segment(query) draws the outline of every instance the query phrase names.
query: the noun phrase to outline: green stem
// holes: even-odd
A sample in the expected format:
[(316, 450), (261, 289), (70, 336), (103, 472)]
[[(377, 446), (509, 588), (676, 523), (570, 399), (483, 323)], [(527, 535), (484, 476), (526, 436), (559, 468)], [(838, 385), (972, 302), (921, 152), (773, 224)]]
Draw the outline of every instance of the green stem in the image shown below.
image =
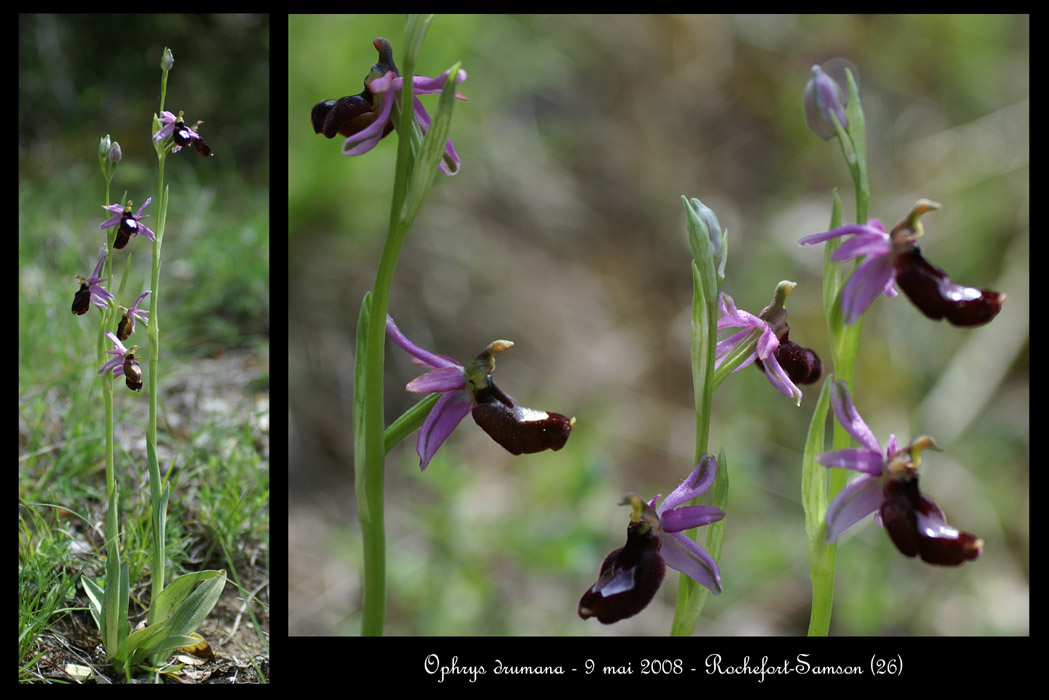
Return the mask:
[[(398, 154), (388, 233), (383, 248), (370, 300), (370, 311), (364, 320), (367, 328), (364, 346), (364, 371), (356, 376), (363, 376), (364, 386), (354, 388), (364, 392), (363, 419), (358, 421), (358, 428), (363, 430), (363, 437), (356, 435), (355, 456), (358, 470), (356, 494), (358, 503), (358, 518), (362, 533), (364, 567), (361, 635), (378, 636), (383, 634), (385, 619), (385, 555), (384, 482), (385, 466), (383, 385), (386, 319), (394, 274), (408, 227), (400, 215), (406, 192), (411, 160), (411, 143), (410, 130), (416, 122), (409, 118), (399, 122)], [(395, 105), (396, 116), (413, 114), (412, 80), (414, 60), (409, 50), (402, 67), (403, 87), (400, 103)]]
[[(812, 531), (812, 525), (807, 526), (810, 545), (810, 567), (812, 583), (812, 604), (809, 629), (809, 636), (824, 636), (828, 634), (833, 603), (836, 545), (823, 543), (822, 530), (826, 507), (845, 487), (848, 475), (845, 469), (835, 468), (830, 470), (827, 498), (823, 500), (818, 515), (819, 533)], [(848, 326), (844, 325), (841, 310), (841, 292), (846, 279), (841, 264), (832, 262), (830, 258), (841, 240), (827, 242), (825, 247), (824, 282), (824, 308), (830, 339), (834, 376), (844, 381), (852, 393), (862, 318)], [(857, 223), (864, 223), (869, 216), (870, 190), (868, 175), (864, 117), (855, 80), (848, 72), (849, 103), (847, 109), (848, 129), (838, 126), (838, 134), (854, 183)], [(838, 422), (834, 420), (832, 450), (845, 449), (852, 444), (851, 436)], [(842, 220), (840, 200), (835, 192), (831, 223), (831, 229), (839, 227)], [(803, 492), (803, 500), (807, 505), (813, 498)], [(807, 512), (807, 524), (816, 521)]]
[[(717, 336), (718, 298), (723, 277), (719, 274), (710, 242), (709, 230), (705, 222), (701, 224), (696, 209), (685, 200), (686, 211), (688, 218), (690, 242), (695, 258), (692, 262), (693, 292), (690, 351), (696, 418), (696, 446), (694, 463), (698, 464), (702, 455), (708, 451), (709, 432), (713, 394), (716, 387), (715, 370)], [(675, 636), (691, 635), (705, 605), (708, 591), (685, 574), (681, 574), (671, 634)], [(705, 548), (718, 562), (725, 531), (723, 521), (706, 528)], [(728, 483), (723, 451), (714, 487), (714, 505), (723, 508), (726, 500)], [(727, 241), (723, 236), (721, 259), (724, 265)], [(698, 529), (690, 536), (697, 537)], [(693, 200), (693, 205), (699, 205), (698, 200)], [(697, 498), (692, 505), (700, 503)]]
[[(150, 350), (149, 363), (149, 420), (147, 428), (147, 459), (149, 471), (152, 533), (151, 601), (156, 601), (164, 588), (166, 562), (165, 543), (166, 499), (164, 495), (156, 448), (157, 442), (157, 423), (159, 388), (159, 286), (162, 242), (166, 219), (168, 193), (164, 189), (164, 171), (167, 151), (163, 147), (158, 150), (158, 171), (157, 220), (151, 270), (150, 318), (147, 325)], [(162, 70), (161, 100), (160, 104), (162, 113), (166, 94), (167, 71)], [(151, 605), (147, 616), (148, 624), (156, 623), (156, 606)]]
[(406, 231), (391, 220), (391, 226), (381, 257), (371, 299), (371, 308), (367, 320), (364, 384), (364, 416), (363, 465), (358, 461), (358, 469), (363, 468), (364, 478), (357, 491), (358, 513), (364, 547), (364, 570), (362, 635), (382, 635), (385, 615), (385, 561), (384, 484), (385, 460), (382, 380), (384, 369), (385, 325), (393, 276)]

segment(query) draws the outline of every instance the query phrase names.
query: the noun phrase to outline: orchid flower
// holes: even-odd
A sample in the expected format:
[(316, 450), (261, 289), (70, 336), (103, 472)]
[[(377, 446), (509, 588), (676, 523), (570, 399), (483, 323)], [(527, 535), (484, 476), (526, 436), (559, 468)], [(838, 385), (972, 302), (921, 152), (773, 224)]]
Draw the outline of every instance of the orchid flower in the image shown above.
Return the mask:
[(98, 371), (99, 376), (111, 371), (114, 376), (124, 376), (127, 387), (135, 391), (140, 391), (142, 387), (142, 373), (134, 352), (139, 347), (136, 345), (130, 348), (125, 347), (119, 338), (110, 331), (104, 335), (114, 343), (114, 348), (105, 352), (113, 356), (102, 365)]
[(448, 357), (430, 352), (415, 345), (402, 334), (391, 317), (387, 316), (386, 334), (400, 347), (413, 356), (415, 363), (431, 370), (407, 384), (406, 389), (414, 393), (442, 393), (420, 428), (417, 449), (420, 460), (420, 468), (424, 470), (440, 446), (468, 413), (497, 442), (513, 454), (534, 453), (547, 449), (560, 450), (566, 443), (575, 420), (556, 413), (534, 410), (520, 406), (493, 383), (491, 375), (495, 368), (494, 355), (511, 347), (513, 342), (505, 340), (495, 340), (464, 366)]
[(151, 290), (145, 290), (136, 300), (132, 307), (128, 309), (124, 309), (124, 313), (118, 324), (117, 335), (120, 340), (125, 340), (134, 332), (136, 319), (140, 320), (144, 323), (148, 323), (147, 311), (138, 309), (139, 304), (151, 293)]
[(879, 442), (853, 405), (845, 381), (835, 381), (832, 387), (831, 401), (837, 420), (862, 446), (828, 452), (818, 457), (817, 462), (825, 466), (845, 468), (861, 472), (863, 476), (846, 486), (829, 505), (826, 514), (826, 537), (828, 542), (835, 542), (844, 531), (873, 512), (879, 524), (886, 529), (895, 546), (907, 557), (919, 555), (926, 562), (939, 565), (957, 565), (980, 555), (983, 540), (949, 525), (943, 512), (934, 501), (922, 495), (918, 487), (918, 469), (921, 451), (925, 449), (941, 449), (932, 437), (922, 436), (900, 449), (894, 434), (890, 436), (887, 449), (883, 456)]
[(894, 285), (898, 285), (922, 313), (934, 320), (945, 318), (954, 325), (963, 327), (983, 325), (997, 316), (1007, 295), (989, 290), (963, 286), (952, 281), (943, 270), (926, 262), (915, 242), (924, 232), (918, 218), (941, 205), (922, 198), (916, 202), (908, 216), (889, 233), (878, 219), (871, 219), (865, 224), (851, 224), (829, 231), (802, 237), (798, 243), (803, 245), (820, 243), (831, 239), (851, 235), (855, 237), (841, 244), (831, 255), (831, 261), (839, 262), (864, 256), (842, 290), (842, 314), (846, 324), (853, 324), (879, 295), (896, 296)]
[[(311, 111), (311, 120), (316, 133), (322, 133), (329, 139), (339, 134), (347, 137), (342, 146), (342, 153), (347, 156), (355, 156), (368, 152), (393, 130), (393, 107), (404, 84), (393, 59), (393, 50), (387, 39), (378, 36), (372, 43), (379, 53), (380, 61), (374, 65), (364, 82), (365, 88), (360, 94), (318, 102)], [(436, 94), (441, 92), (449, 76), (447, 71), (436, 78), (413, 76), (412, 83), (413, 94)], [(450, 139), (446, 143), (444, 156), (439, 165), (439, 170), (446, 175), (454, 175), (459, 171), (460, 161)], [(414, 100), (414, 117), (424, 135), (431, 124), (431, 118), (417, 97)], [(467, 73), (460, 69), (455, 78), (457, 85), (467, 79)], [(456, 92), (456, 98), (465, 101), (465, 97)]]
[(177, 153), (184, 147), (193, 146), (202, 157), (210, 157), (215, 155), (198, 132), (199, 128), (203, 121), (199, 121), (192, 127), (186, 126), (184, 119), (184, 114), (181, 110), (177, 116), (171, 112), (165, 110), (157, 120), (162, 125), (153, 136), (153, 141), (159, 143), (169, 136), (173, 137), (172, 153)]
[(141, 213), (151, 202), (151, 196), (141, 205), (136, 213), (132, 214), (133, 203), (129, 200), (125, 208), (117, 204), (105, 205), (102, 207), (113, 214), (99, 225), (101, 229), (119, 226), (114, 244), (114, 249), (122, 249), (127, 245), (133, 235), (142, 235), (152, 241), (156, 240), (154, 232), (139, 222), (146, 217)]
[(818, 380), (822, 370), (822, 363), (815, 353), (790, 341), (784, 302), (795, 286), (792, 282), (783, 281), (778, 285), (772, 302), (757, 316), (737, 308), (732, 297), (723, 292), (719, 300), (720, 317), (717, 326), (718, 332), (728, 328), (743, 328), (731, 336), (717, 343), (716, 352), (716, 367), (728, 362), (736, 365), (733, 372), (754, 363), (764, 371), (770, 383), (783, 395), (794, 399), (799, 406), (803, 394), (795, 383), (812, 383)]
[(108, 300), (115, 298), (113, 294), (102, 287), (101, 282), (107, 281), (109, 278), (98, 278), (101, 268), (107, 256), (104, 245), (99, 252), (99, 259), (90, 278), (86, 279), (79, 276), (75, 277), (81, 282), (80, 288), (75, 294), (71, 312), (79, 316), (85, 314), (91, 303), (102, 309), (108, 309)]
[(598, 579), (581, 598), (577, 612), (584, 619), (595, 616), (601, 622), (607, 624), (635, 615), (650, 603), (662, 583), (667, 565), (687, 575), (716, 594), (722, 591), (719, 566), (709, 554), (683, 531), (717, 522), (726, 516), (721, 509), (711, 506), (689, 506), (684, 504), (704, 494), (711, 488), (717, 475), (718, 463), (712, 454), (704, 454), (694, 471), (657, 507), (661, 494), (646, 503), (635, 493), (627, 494), (619, 504), (632, 506), (631, 521), (628, 526), (626, 544), (610, 553), (602, 563)]

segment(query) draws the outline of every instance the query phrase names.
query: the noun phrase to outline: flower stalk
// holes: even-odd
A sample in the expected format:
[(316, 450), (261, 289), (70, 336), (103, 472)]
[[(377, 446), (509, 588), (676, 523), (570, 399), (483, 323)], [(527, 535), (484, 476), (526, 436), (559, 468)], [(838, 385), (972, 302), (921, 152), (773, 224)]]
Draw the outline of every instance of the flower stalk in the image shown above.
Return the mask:
[[(392, 121), (400, 133), (389, 225), (372, 290), (364, 299), (358, 321), (354, 408), (355, 487), (364, 553), (362, 635), (382, 635), (385, 618), (385, 560), (384, 479), (386, 446), (384, 436), (382, 379), (384, 370), (385, 327), (393, 278), (406, 235), (427, 193), (444, 155), (455, 96), (456, 80), (445, 80), (435, 116), (423, 137), (418, 119), (404, 119), (404, 115), (414, 115), (414, 68), (419, 50), (432, 16), (409, 15), (405, 32), (405, 52), (400, 73), (402, 87), (392, 107)], [(457, 64), (449, 71), (449, 75), (459, 75)]]
[[(727, 231), (722, 228), (715, 214), (699, 200), (682, 198), (685, 205), (690, 246), (694, 257), (692, 261), (693, 291), (690, 354), (694, 394), (696, 431), (695, 459), (699, 464), (707, 454), (713, 395), (716, 385), (714, 379), (717, 360), (718, 301), (724, 279), (728, 250)], [(671, 634), (676, 636), (691, 635), (704, 607), (709, 591), (682, 572), (679, 583)], [(727, 503), (728, 483), (728, 467), (724, 450), (719, 453), (717, 474), (713, 486), (713, 505), (723, 511)], [(726, 530), (726, 523), (722, 519), (706, 528), (704, 548), (715, 563), (719, 561)], [(691, 505), (699, 505), (696, 497)]]
[[(822, 447), (823, 429), (827, 409), (826, 398), (827, 384), (834, 375), (851, 387), (854, 374), (861, 323), (847, 324), (841, 312), (841, 298), (847, 274), (831, 257), (841, 241), (831, 241), (825, 249), (823, 288), (824, 311), (831, 345), (831, 371), (826, 378), (810, 426), (802, 468), (802, 501), (806, 516), (806, 530), (810, 561), (810, 577), (812, 581), (812, 604), (810, 616), (809, 635), (824, 636), (828, 633), (833, 600), (835, 545), (821, 541), (822, 522), (828, 498), (833, 498), (845, 485), (845, 474), (840, 470), (832, 470), (829, 479), (818, 473), (813, 451)], [(870, 199), (864, 114), (860, 103), (858, 86), (852, 71), (846, 68), (847, 93), (844, 124), (840, 120), (840, 105), (835, 102), (841, 88), (815, 65), (804, 99), (810, 125), (821, 138), (837, 137), (853, 181), (857, 221), (866, 221)], [(851, 436), (839, 425), (834, 425), (832, 442), (836, 449), (850, 445)], [(831, 219), (832, 229), (841, 223), (841, 203), (835, 191)], [(815, 120), (833, 127), (833, 134), (814, 124)], [(822, 115), (820, 120), (813, 119), (818, 111)]]

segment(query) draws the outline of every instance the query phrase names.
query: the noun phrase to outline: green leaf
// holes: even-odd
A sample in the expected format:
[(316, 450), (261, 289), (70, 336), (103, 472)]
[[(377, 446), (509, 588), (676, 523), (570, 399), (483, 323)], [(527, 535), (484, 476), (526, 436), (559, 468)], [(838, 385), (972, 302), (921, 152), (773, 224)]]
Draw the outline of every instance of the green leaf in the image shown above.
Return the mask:
[[(218, 600), (226, 582), (226, 572), (222, 570), (209, 570), (186, 575), (175, 580), (190, 578), (189, 584), (199, 581), (201, 583), (187, 597), (185, 593), (186, 582), (180, 582), (176, 590), (172, 592), (168, 605), (175, 599), (181, 600), (170, 616), (138, 632), (149, 632), (131, 641), (131, 636), (126, 649), (130, 661), (136, 663), (147, 656), (164, 657), (173, 649), (193, 642), (193, 638), (189, 636), (206, 618)], [(169, 585), (165, 593), (172, 589)]]
[(823, 539), (824, 518), (828, 504), (827, 489), (827, 468), (817, 463), (816, 458), (825, 451), (825, 434), (826, 422), (829, 406), (829, 392), (835, 376), (829, 372), (824, 381), (811, 420), (803, 454), (802, 497), (810, 561), (816, 562), (826, 549)]
[(224, 570), (197, 573), (209, 573), (213, 576), (203, 580), (197, 587), (177, 608), (169, 619), (168, 635), (151, 653), (160, 655), (165, 654), (172, 649), (186, 644), (185, 638), (201, 624), (216, 604), (226, 583), (226, 574)]
[[(696, 461), (706, 450), (712, 405), (712, 399), (715, 388), (714, 376), (717, 327), (716, 300), (712, 306), (709, 294), (716, 292), (704, 277), (695, 260), (691, 264), (693, 280), (693, 294), (690, 355), (696, 412)], [(711, 263), (707, 271), (714, 269)]]
[(449, 69), (448, 76), (439, 99), (437, 110), (426, 133), (419, 153), (411, 173), (405, 198), (400, 215), (401, 224), (406, 228), (410, 226), (428, 194), (438, 170), (438, 165), (444, 156), (454, 107), (456, 90), (456, 77), (461, 66), (458, 62)]
[(442, 394), (437, 391), (423, 398), (394, 421), (386, 430), (384, 434), (384, 450), (387, 454), (398, 444), (421, 426), (436, 402)]
[[(692, 634), (711, 591), (704, 586), (701, 586), (685, 574), (680, 574), (679, 612), (676, 612), (671, 631), (672, 636), (686, 636)], [(718, 459), (719, 469), (711, 492), (712, 496), (711, 505), (727, 512), (729, 482), (727, 458), (724, 449), (720, 449)], [(715, 562), (719, 562), (727, 529), (726, 517), (705, 527), (704, 549), (711, 555)], [(681, 604), (682, 595), (686, 598), (683, 608)]]
[[(838, 263), (831, 260), (832, 253), (841, 245), (841, 237), (828, 240), (824, 245), (824, 261), (822, 295), (825, 314), (827, 321), (829, 337), (833, 339), (842, 337), (844, 330), (844, 321), (841, 310), (841, 292), (844, 285), (845, 275), (842, 263)], [(842, 209), (840, 197), (836, 188), (832, 194), (832, 212), (829, 231), (841, 226), (842, 218)]]
[(163, 620), (135, 631), (128, 636), (124, 641), (115, 656), (126, 662), (131, 661), (132, 663), (144, 657), (150, 648), (156, 645), (163, 637), (167, 621)]
[(156, 613), (156, 619), (160, 621), (168, 618), (181, 603), (197, 583), (214, 577), (222, 573), (218, 570), (205, 570), (182, 575), (178, 577), (158, 595), (152, 606)]
[[(188, 635), (200, 624), (214, 606), (226, 582), (225, 570), (207, 570), (180, 576), (160, 594), (154, 604), (154, 608), (162, 612), (157, 622), (125, 635), (116, 652), (109, 655), (118, 668), (137, 664), (150, 655), (160, 656), (179, 646), (183, 646), (193, 640)], [(186, 596), (195, 583), (200, 583), (196, 590)]]
[(809, 634), (825, 636), (828, 632), (832, 610), (835, 572), (835, 545), (825, 543), (825, 516), (829, 500), (828, 469), (817, 462), (817, 458), (825, 449), (825, 428), (829, 405), (829, 397), (834, 375), (829, 373), (824, 380), (811, 422), (803, 453), (802, 474), (802, 504), (804, 509), (807, 544), (810, 562), (810, 576), (812, 583), (812, 602), (810, 614)]
[(82, 584), (89, 601), (89, 608), (103, 639), (104, 637), (104, 623), (105, 619), (102, 613), (104, 602), (105, 593), (103, 588), (100, 587), (86, 575), (81, 577)]
[(846, 68), (846, 74), (848, 85), (848, 95), (846, 111), (846, 117), (848, 124), (847, 129), (858, 161), (866, 170), (866, 154), (865, 119), (858, 90), (858, 86), (852, 71)]

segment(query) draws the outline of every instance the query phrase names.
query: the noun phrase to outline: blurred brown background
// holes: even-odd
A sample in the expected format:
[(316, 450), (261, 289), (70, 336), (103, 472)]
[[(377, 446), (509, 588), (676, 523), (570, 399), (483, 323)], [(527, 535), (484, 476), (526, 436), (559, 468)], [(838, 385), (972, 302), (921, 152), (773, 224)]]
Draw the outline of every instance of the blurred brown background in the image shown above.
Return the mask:
[[(820, 299), (822, 251), (796, 245), (798, 237), (827, 229), (832, 188), (840, 190), (847, 221), (854, 220), (853, 188), (836, 142), (823, 142), (806, 129), (800, 98), (811, 66), (841, 56), (857, 65), (868, 130), (872, 215), (893, 226), (920, 196), (944, 206), (925, 219), (924, 254), (959, 282), (1005, 291), (1009, 298), (1000, 317), (987, 327), (961, 330), (925, 319), (904, 297), (877, 300), (864, 318), (854, 400), (880, 440), (935, 435), (946, 451), (925, 455), (921, 483), (955, 525), (987, 540), (982, 558), (957, 569), (936, 569), (901, 556), (872, 521), (856, 527), (840, 548), (833, 634), (1026, 634), (1028, 630), (1029, 505), (1028, 474), (1029, 19), (1023, 16), (437, 16), (419, 57), (418, 75), (437, 75), (459, 59), (469, 74), (451, 126), (462, 173), (439, 178), (407, 239), (394, 282), (390, 311), (409, 339), (464, 362), (497, 337), (516, 341), (498, 360), (497, 384), (525, 405), (578, 417), (564, 451), (512, 458), (467, 418), (420, 474), (413, 436), (387, 458), (388, 634), (666, 634), (678, 581), (672, 572), (649, 610), (609, 628), (577, 617), (574, 609), (607, 553), (623, 543), (628, 511), (615, 505), (625, 491), (667, 494), (690, 470), (695, 436), (688, 349), (691, 282), (682, 195), (703, 199), (730, 232), (726, 289), (743, 309), (760, 312), (782, 278), (799, 283), (788, 303), (791, 338), (830, 359)], [(393, 136), (362, 157), (348, 158), (310, 127), (308, 112), (320, 100), (358, 93), (377, 55), (370, 40), (385, 35), (401, 60), (403, 16), (292, 16), (289, 21), (291, 634), (358, 634), (360, 543), (355, 511), (351, 417), (354, 334), (361, 297), (372, 286), (387, 223), (396, 144)], [(804, 634), (808, 622), (809, 582), (800, 494), (800, 453), (819, 386), (808, 388), (800, 410), (777, 393), (757, 370), (748, 368), (717, 392), (710, 447), (727, 451), (732, 483), (722, 570), (725, 592), (707, 604), (698, 634)], [(415, 401), (403, 385), (419, 373), (404, 352), (387, 350), (387, 421)]]

